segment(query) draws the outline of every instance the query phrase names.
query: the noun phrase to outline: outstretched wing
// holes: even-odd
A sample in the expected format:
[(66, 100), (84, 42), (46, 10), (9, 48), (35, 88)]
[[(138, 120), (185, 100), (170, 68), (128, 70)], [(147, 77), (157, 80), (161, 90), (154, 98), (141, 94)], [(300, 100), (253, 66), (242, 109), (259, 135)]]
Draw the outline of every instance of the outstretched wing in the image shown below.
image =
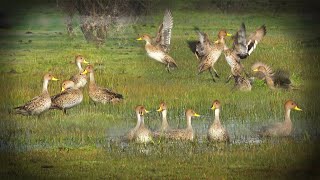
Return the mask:
[(267, 30), (266, 32), (266, 27), (267, 26), (263, 25), (262, 26), (258, 28), (255, 32), (251, 33), (251, 35), (247, 38), (247, 42), (248, 54), (250, 55), (256, 47), (257, 45), (263, 38), (266, 34)]
[(155, 39), (156, 44), (161, 47), (162, 50), (167, 53), (169, 52), (171, 37), (171, 33), (173, 25), (173, 18), (170, 10), (168, 8), (165, 12), (164, 16), (163, 21), (160, 25), (158, 30), (157, 35)]
[(197, 31), (197, 32), (199, 36), (199, 40), (197, 44), (196, 45), (196, 52), (195, 52), (198, 57), (200, 60), (209, 53), (208, 51), (210, 47), (210, 42), (207, 34), (199, 31)]
[(249, 55), (248, 52), (246, 40), (246, 30), (245, 25), (246, 24), (242, 23), (240, 28), (234, 36), (233, 38), (234, 38), (233, 46), (233, 50), (237, 55), (238, 56), (242, 59), (246, 58)]

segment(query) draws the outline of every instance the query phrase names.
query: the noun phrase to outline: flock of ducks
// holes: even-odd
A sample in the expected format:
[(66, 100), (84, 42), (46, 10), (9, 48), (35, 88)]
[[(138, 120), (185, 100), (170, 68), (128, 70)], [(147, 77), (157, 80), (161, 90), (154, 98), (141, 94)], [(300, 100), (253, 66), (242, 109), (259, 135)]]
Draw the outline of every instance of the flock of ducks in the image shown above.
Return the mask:
[[(186, 122), (186, 128), (182, 129), (174, 129), (169, 126), (167, 118), (167, 107), (166, 103), (162, 102), (158, 110), (157, 111), (162, 113), (162, 122), (161, 127), (157, 130), (153, 132), (147, 128), (144, 122), (144, 115), (149, 112), (145, 107), (141, 105), (137, 106), (135, 110), (137, 117), (137, 121), (136, 126), (127, 133), (124, 138), (129, 141), (134, 141), (140, 143), (144, 143), (153, 142), (153, 138), (162, 138), (172, 140), (193, 141), (195, 136), (191, 121), (193, 117), (197, 117), (201, 116), (191, 109), (187, 109), (185, 112)], [(268, 126), (264, 126), (257, 132), (259, 136), (268, 137), (285, 136), (289, 136), (292, 131), (292, 122), (290, 116), (291, 109), (292, 110), (302, 111), (293, 100), (287, 100), (284, 105), (285, 112), (284, 121), (272, 124)], [(212, 123), (209, 127), (207, 133), (207, 137), (208, 141), (213, 142), (229, 142), (230, 138), (228, 132), (222, 124), (220, 120), (220, 114), (221, 104), (219, 100), (214, 100), (210, 109), (214, 111), (214, 119)]]
[[(193, 50), (196, 57), (199, 61), (198, 70), (199, 74), (208, 70), (210, 73), (213, 81), (216, 82), (215, 77), (220, 77), (214, 65), (223, 53), (226, 60), (231, 69), (227, 82), (233, 77), (235, 81), (235, 88), (245, 91), (251, 91), (252, 78), (250, 78), (243, 65), (242, 60), (248, 57), (253, 51), (266, 34), (266, 26), (263, 25), (250, 35), (246, 35), (245, 23), (242, 23), (239, 30), (233, 36), (225, 30), (219, 31), (217, 40), (213, 42), (210, 41), (206, 33), (198, 31), (199, 41), (195, 42)], [(79, 71), (68, 80), (63, 81), (61, 88), (61, 92), (53, 96), (50, 96), (47, 89), (49, 81), (58, 81), (52, 74), (46, 74), (43, 78), (43, 86), (42, 93), (23, 105), (18, 107), (14, 108), (16, 113), (24, 115), (39, 115), (43, 112), (50, 109), (58, 109), (66, 113), (66, 110), (79, 105), (83, 99), (83, 89), (87, 83), (87, 74), (89, 74), (89, 85), (88, 92), (90, 99), (94, 104), (99, 103), (105, 104), (110, 103), (117, 103), (123, 101), (123, 96), (107, 88), (99, 87), (96, 83), (94, 77), (94, 67), (88, 63), (82, 55), (75, 56), (75, 63)], [(162, 123), (160, 128), (153, 132), (148, 129), (144, 121), (144, 117), (148, 112), (145, 107), (141, 105), (137, 106), (135, 110), (137, 118), (137, 125), (124, 136), (126, 140), (144, 143), (151, 142), (153, 138), (163, 138), (175, 140), (194, 140), (194, 133), (191, 122), (194, 117), (201, 116), (191, 109), (187, 109), (185, 113), (187, 125), (185, 129), (174, 129), (170, 127), (167, 118), (168, 109), (166, 103), (162, 102), (158, 110), (162, 115)], [(173, 18), (170, 10), (166, 10), (163, 21), (160, 25), (155, 38), (145, 34), (137, 39), (146, 41), (145, 50), (150, 57), (164, 64), (168, 72), (178, 67), (174, 59), (169, 55), (171, 35), (173, 24)], [(293, 89), (288, 72), (281, 70), (273, 71), (271, 67), (261, 62), (257, 62), (250, 67), (254, 73), (254, 77), (264, 81), (271, 90), (279, 87), (287, 89)], [(289, 136), (292, 130), (292, 123), (290, 117), (290, 110), (301, 110), (294, 101), (288, 100), (285, 104), (285, 118), (284, 122), (264, 127), (257, 133), (262, 136)], [(220, 121), (220, 111), (221, 105), (220, 101), (214, 100), (211, 107), (214, 112), (214, 119), (208, 130), (207, 137), (209, 141), (226, 142), (230, 141), (229, 134)], [(233, 44), (232, 48), (228, 48), (226, 44), (226, 37), (233, 37)], [(88, 64), (84, 70), (82, 64)]]

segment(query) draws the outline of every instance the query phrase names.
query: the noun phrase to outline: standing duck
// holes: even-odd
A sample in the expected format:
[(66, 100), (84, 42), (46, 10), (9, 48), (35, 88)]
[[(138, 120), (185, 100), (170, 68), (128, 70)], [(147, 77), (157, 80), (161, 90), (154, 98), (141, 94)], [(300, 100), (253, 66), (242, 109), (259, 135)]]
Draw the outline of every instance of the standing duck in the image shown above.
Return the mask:
[[(133, 130), (133, 139), (135, 142), (142, 143), (147, 143), (152, 141), (152, 132), (145, 126), (144, 121), (144, 114), (150, 112), (146, 110), (144, 106), (138, 106), (138, 108), (136, 108), (137, 115), (138, 117), (138, 121), (136, 126)], [(140, 124), (139, 122), (140, 120)], [(138, 129), (137, 127), (138, 125)]]
[(172, 129), (167, 131), (162, 135), (166, 138), (176, 140), (188, 140), (193, 141), (194, 137), (194, 132), (192, 127), (191, 122), (192, 117), (199, 117), (200, 115), (196, 113), (191, 109), (187, 109), (185, 113), (186, 116), (187, 126), (185, 129)]
[(176, 63), (172, 57), (168, 55), (169, 49), (170, 48), (171, 32), (173, 25), (173, 18), (170, 10), (166, 10), (164, 16), (163, 21), (160, 25), (156, 36), (153, 40), (150, 35), (145, 34), (143, 35), (139, 38), (136, 40), (143, 40), (146, 42), (145, 47), (145, 49), (149, 57), (166, 65), (166, 69), (169, 73), (171, 69), (172, 68), (176, 68), (177, 64)]
[(283, 122), (274, 123), (274, 124), (261, 128), (259, 132), (257, 133), (261, 136), (277, 136), (279, 137), (284, 136), (288, 136), (291, 134), (292, 130), (292, 122), (290, 117), (290, 113), (293, 108), (293, 110), (302, 111), (297, 105), (294, 101), (290, 100), (289, 100), (284, 103), (285, 112), (285, 118)]
[(171, 129), (168, 123), (167, 118), (167, 106), (165, 102), (161, 102), (163, 103), (160, 103), (160, 106), (158, 110), (156, 111), (161, 112), (162, 116), (162, 122), (161, 126), (158, 130), (154, 132), (154, 136), (158, 137), (159, 136), (163, 135), (163, 133)]
[(272, 68), (265, 64), (260, 62), (256, 62), (256, 63), (252, 65), (251, 69), (255, 72), (255, 76), (260, 79), (264, 80), (268, 87), (273, 90), (277, 88), (278, 87), (289, 90), (292, 89), (294, 89), (293, 85), (291, 83), (290, 76), (288, 72), (281, 70), (280, 69), (275, 72), (273, 72)]
[(71, 77), (70, 80), (74, 82), (75, 83), (75, 87), (78, 88), (82, 88), (86, 85), (87, 81), (87, 79), (86, 75), (81, 74), (83, 71), (83, 69), (81, 65), (82, 63), (86, 64), (90, 63), (85, 60), (85, 58), (81, 55), (77, 55), (75, 58), (75, 63), (77, 66), (79, 71), (80, 72), (76, 74)]
[(209, 128), (208, 131), (207, 137), (209, 141), (215, 141), (220, 142), (227, 141), (228, 143), (229, 139), (229, 136), (227, 131), (222, 125), (220, 121), (220, 109), (221, 105), (219, 101), (218, 100), (214, 100), (216, 101), (213, 101), (211, 109), (214, 110), (215, 114), (215, 118), (213, 122)]
[(81, 103), (83, 99), (83, 95), (81, 90), (76, 87), (74, 82), (69, 80), (67, 80), (62, 83), (62, 88), (61, 93), (51, 97), (52, 104), (51, 105), (50, 109), (58, 109), (63, 110), (64, 114), (66, 114), (66, 109), (69, 109)]
[(48, 82), (51, 80), (55, 81), (59, 80), (57, 79), (52, 75), (48, 73), (43, 78), (43, 86), (42, 93), (38, 96), (35, 97), (31, 100), (25, 104), (21, 106), (14, 108), (16, 113), (18, 114), (27, 115), (39, 115), (43, 112), (49, 109), (51, 105), (51, 99), (47, 89), (48, 85)]
[(94, 103), (99, 102), (104, 104), (109, 103), (115, 103), (121, 101), (123, 98), (124, 97), (120, 94), (116, 93), (109, 89), (100, 87), (96, 85), (94, 77), (94, 69), (92, 65), (88, 65), (85, 70), (80, 74), (85, 74), (89, 73), (90, 80), (89, 87), (89, 96)]
[(199, 74), (207, 70), (209, 70), (210, 73), (214, 82), (215, 82), (214, 76), (212, 72), (212, 69), (214, 72), (216, 77), (219, 78), (219, 76), (217, 72), (214, 67), (214, 65), (217, 61), (225, 48), (225, 37), (227, 36), (232, 36), (224, 30), (221, 30), (218, 34), (218, 40), (213, 43), (215, 44), (212, 45), (206, 33), (200, 32), (198, 31), (199, 38), (199, 42), (196, 45), (196, 51), (195, 53), (198, 59), (200, 59), (200, 63), (198, 66), (198, 74)]
[(137, 106), (136, 106), (135, 110), (137, 118), (137, 122), (135, 127), (128, 132), (125, 136), (125, 139), (131, 141), (132, 141), (137, 130), (140, 126), (141, 122), (141, 117), (144, 113), (148, 113), (148, 111), (143, 111), (143, 106), (139, 105)]
[[(242, 23), (240, 28), (237, 32), (233, 38), (234, 39), (233, 46), (231, 49), (226, 47), (224, 51), (225, 58), (227, 62), (231, 69), (231, 73), (227, 79), (228, 83), (232, 76), (241, 76), (243, 71), (244, 71), (244, 67), (241, 60), (246, 58), (251, 54), (258, 44), (266, 34), (266, 27), (267, 26), (263, 25), (254, 32), (247, 38), (246, 35), (246, 30), (245, 25), (246, 24)], [(245, 71), (247, 77), (249, 76), (247, 72)]]

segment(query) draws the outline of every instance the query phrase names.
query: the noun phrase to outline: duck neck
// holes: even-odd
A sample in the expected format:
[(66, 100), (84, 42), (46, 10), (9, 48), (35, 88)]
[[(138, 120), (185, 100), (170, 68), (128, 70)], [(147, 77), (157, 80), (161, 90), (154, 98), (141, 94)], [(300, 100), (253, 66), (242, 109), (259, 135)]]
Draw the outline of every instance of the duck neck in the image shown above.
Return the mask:
[(168, 128), (167, 115), (167, 110), (163, 110), (162, 113), (162, 129), (166, 128), (167, 126)]
[(43, 87), (42, 91), (43, 93), (47, 93), (48, 92), (47, 88), (48, 86), (48, 82), (49, 82), (46, 78), (43, 82)]
[(141, 120), (140, 124), (140, 128), (142, 126), (144, 126), (144, 116), (140, 116)]
[(94, 73), (95, 72), (90, 72), (89, 77), (90, 75), (90, 82), (91, 84), (95, 84)]
[(292, 111), (290, 109), (286, 109), (285, 114), (285, 123), (291, 123), (290, 112)]
[(191, 116), (187, 116), (186, 118), (187, 122), (187, 129), (192, 129), (191, 120), (192, 117)]
[(139, 113), (137, 113), (137, 123), (134, 129), (138, 129), (141, 123), (141, 117)]
[(79, 70), (79, 72), (83, 72), (83, 70), (80, 62), (76, 62), (76, 64)]
[(216, 125), (220, 125), (221, 123), (220, 122), (220, 118), (219, 113), (220, 115), (220, 109), (215, 109), (215, 118), (213, 123)]

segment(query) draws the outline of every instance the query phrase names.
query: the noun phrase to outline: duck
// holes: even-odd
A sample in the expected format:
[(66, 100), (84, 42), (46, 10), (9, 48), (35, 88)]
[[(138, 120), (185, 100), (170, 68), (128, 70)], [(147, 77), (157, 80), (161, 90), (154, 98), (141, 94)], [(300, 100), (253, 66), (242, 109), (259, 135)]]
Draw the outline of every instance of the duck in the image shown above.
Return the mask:
[(75, 84), (75, 88), (82, 88), (86, 85), (87, 81), (87, 79), (86, 75), (80, 74), (84, 71), (81, 65), (82, 63), (87, 64), (88, 64), (90, 63), (86, 61), (84, 57), (85, 56), (80, 55), (76, 55), (75, 58), (75, 63), (78, 68), (79, 72), (71, 77), (69, 80), (73, 81)]
[(246, 91), (251, 91), (252, 87), (252, 78), (247, 78), (241, 75), (236, 75), (238, 76), (234, 76), (235, 83), (233, 88), (231, 89), (235, 90)]
[(160, 108), (155, 111), (160, 112), (161, 112), (162, 116), (162, 122), (161, 126), (157, 131), (153, 132), (154, 136), (156, 137), (160, 136), (165, 132), (171, 129), (168, 123), (167, 118), (167, 106), (165, 102), (161, 102), (159, 107)]
[(135, 107), (135, 110), (137, 118), (137, 122), (135, 127), (130, 130), (129, 131), (125, 136), (125, 139), (131, 141), (133, 140), (134, 136), (134, 135), (139, 127), (140, 127), (141, 121), (141, 114), (146, 113), (148, 113), (148, 111), (144, 111), (144, 112), (140, 110), (144, 107), (141, 105), (139, 105)]
[(246, 28), (244, 23), (242, 23), (239, 30), (237, 31), (233, 37), (234, 41), (233, 42), (233, 47), (229, 49), (226, 45), (223, 52), (226, 60), (231, 69), (231, 73), (228, 77), (226, 82), (229, 82), (232, 76), (241, 76), (243, 71), (248, 78), (249, 76), (248, 72), (246, 72), (242, 62), (242, 60), (248, 57), (253, 51), (266, 34), (266, 27), (267, 26), (263, 25), (250, 35), (251, 36), (246, 37)]
[(58, 94), (51, 97), (51, 101), (52, 101), (50, 109), (58, 109), (63, 110), (64, 114), (66, 114), (66, 110), (74, 107), (78, 105), (82, 102), (83, 98), (83, 95), (81, 90), (76, 87), (74, 82), (70, 80), (67, 80), (63, 82), (62, 85), (61, 93)]
[(292, 110), (302, 111), (293, 100), (287, 100), (284, 105), (285, 113), (285, 117), (283, 122), (279, 122), (272, 124), (271, 125), (262, 127), (258, 132), (259, 136), (266, 137), (283, 137), (288, 136), (291, 134), (292, 130), (292, 122), (290, 116), (291, 109)]
[(123, 96), (121, 94), (114, 92), (111, 90), (107, 88), (103, 88), (96, 85), (94, 77), (94, 69), (93, 65), (88, 65), (84, 71), (80, 74), (85, 74), (89, 73), (90, 82), (89, 83), (89, 96), (90, 98), (94, 103), (96, 106), (96, 102), (103, 103), (101, 104), (111, 103), (115, 103), (119, 102), (123, 100)]
[(216, 41), (212, 44), (209, 39), (207, 34), (199, 31), (197, 31), (199, 36), (199, 41), (196, 45), (196, 53), (195, 51), (196, 56), (200, 61), (199, 65), (198, 66), (198, 74), (200, 74), (205, 71), (207, 70), (210, 72), (213, 82), (216, 82), (212, 71), (213, 70), (215, 74), (215, 77), (219, 78), (219, 76), (215, 68), (214, 69), (214, 65), (217, 61), (225, 48), (225, 37), (230, 36), (232, 35), (226, 32), (226, 30), (220, 30), (218, 34), (218, 40)]
[(186, 119), (187, 123), (187, 127), (184, 129), (171, 129), (163, 133), (163, 137), (168, 139), (177, 140), (182, 140), (193, 141), (194, 137), (194, 132), (192, 127), (191, 122), (192, 117), (199, 117), (200, 115), (195, 112), (195, 111), (191, 109), (187, 109), (185, 112)]
[(271, 67), (261, 62), (257, 62), (253, 64), (251, 68), (254, 73), (255, 71), (255, 77), (264, 81), (270, 89), (274, 90), (277, 88), (282, 88), (287, 90), (296, 89), (291, 83), (290, 77), (289, 73), (283, 70), (279, 69), (275, 72), (273, 71)]
[[(150, 111), (147, 111), (145, 107), (141, 105), (136, 108), (137, 118), (137, 123), (136, 127), (129, 132), (130, 133), (128, 137), (129, 139), (129, 136), (132, 137), (133, 140), (138, 143), (145, 143), (152, 142), (152, 132), (145, 126), (144, 121), (144, 115)], [(133, 133), (133, 137), (132, 135)]]
[(39, 115), (49, 109), (51, 105), (51, 99), (47, 88), (48, 86), (49, 81), (55, 81), (59, 80), (52, 75), (53, 74), (48, 73), (43, 76), (43, 84), (42, 93), (38, 96), (34, 97), (34, 98), (23, 105), (18, 107), (14, 107), (15, 113), (23, 115)]
[(208, 131), (207, 137), (209, 141), (222, 142), (229, 142), (229, 135), (227, 131), (223, 126), (220, 121), (220, 112), (221, 104), (219, 100), (214, 100), (210, 109), (214, 111), (215, 115), (215, 117), (213, 122), (209, 128)]
[(145, 47), (146, 52), (149, 57), (165, 65), (166, 66), (166, 70), (169, 72), (173, 69), (178, 67), (174, 59), (168, 54), (170, 50), (171, 33), (173, 26), (173, 19), (171, 11), (168, 8), (165, 12), (163, 20), (158, 29), (158, 31), (156, 37), (154, 38), (147, 34), (143, 34), (142, 36), (137, 39), (138, 41), (143, 40), (146, 42)]

